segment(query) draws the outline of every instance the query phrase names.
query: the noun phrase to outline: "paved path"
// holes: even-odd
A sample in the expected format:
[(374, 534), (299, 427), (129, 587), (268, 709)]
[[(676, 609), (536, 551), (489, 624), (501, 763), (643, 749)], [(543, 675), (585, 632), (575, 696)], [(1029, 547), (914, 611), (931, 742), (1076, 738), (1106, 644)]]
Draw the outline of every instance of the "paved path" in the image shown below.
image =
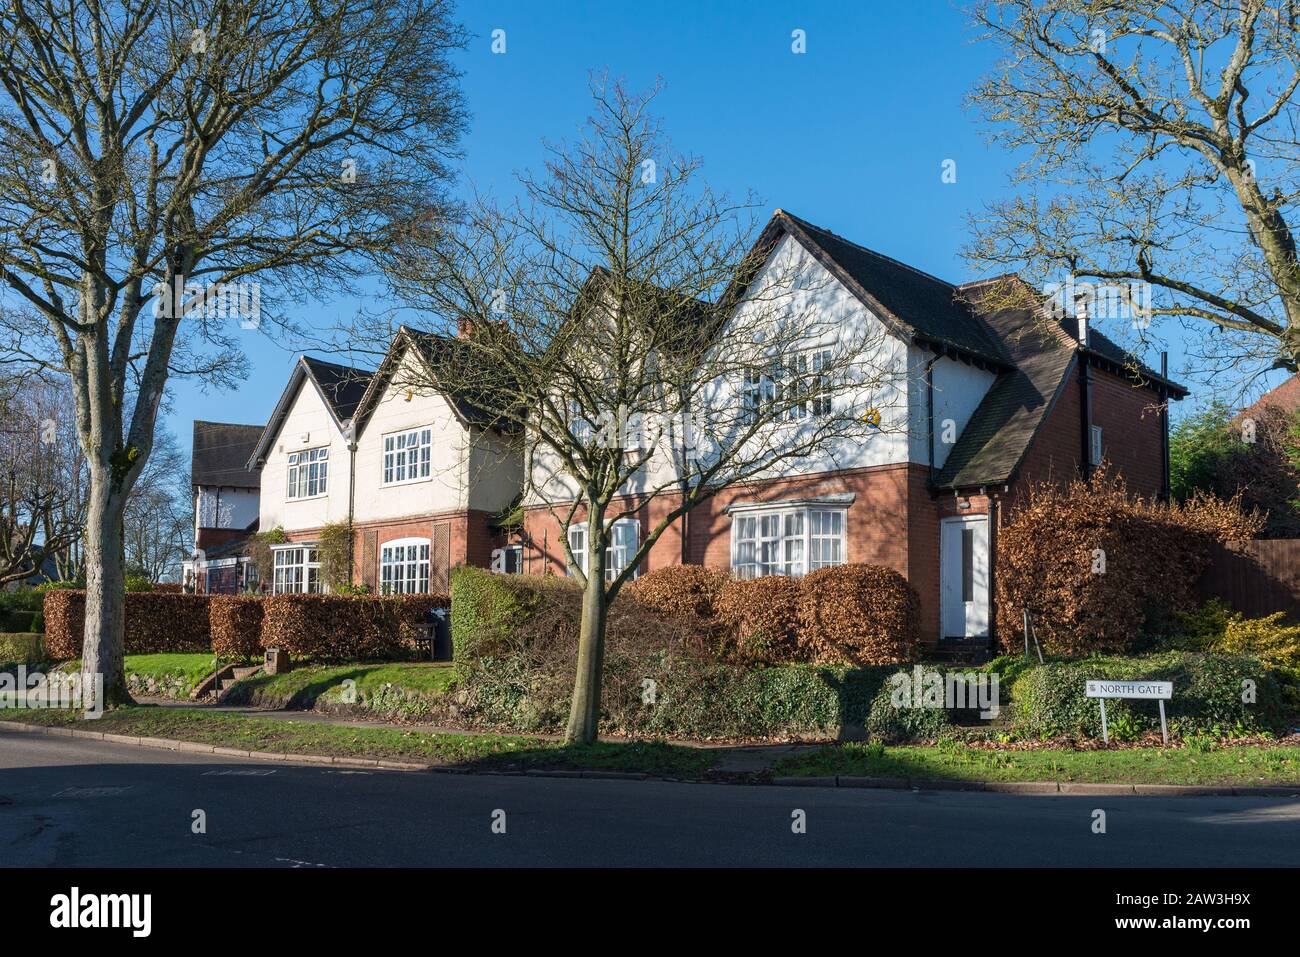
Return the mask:
[[(988, 866), (1019, 865), (1206, 866), (1294, 865), (1300, 840), (1300, 800), (1283, 798), (1115, 798), (738, 786), (346, 770), (148, 750), (119, 744), (30, 735), (0, 729), (0, 866), (172, 866), (293, 867), (361, 865), (851, 865)], [(1106, 810), (1107, 834), (1092, 834), (1093, 810)], [(195, 809), (206, 813), (207, 834), (190, 832)], [(806, 834), (792, 834), (792, 812), (806, 813)], [(491, 831), (495, 811), (505, 812), (506, 834)]]

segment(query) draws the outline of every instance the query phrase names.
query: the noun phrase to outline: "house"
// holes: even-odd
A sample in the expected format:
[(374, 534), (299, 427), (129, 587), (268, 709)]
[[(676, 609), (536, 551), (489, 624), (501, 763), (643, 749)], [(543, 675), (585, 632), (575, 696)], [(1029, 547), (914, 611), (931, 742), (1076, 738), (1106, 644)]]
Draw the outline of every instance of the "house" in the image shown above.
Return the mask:
[(255, 585), (255, 573), (247, 554), (248, 539), (258, 528), (259, 502), (259, 478), (247, 470), (246, 462), (262, 431), (262, 426), (196, 420), (193, 425), (191, 472), (194, 509), (194, 554), (191, 560), (183, 563), (182, 581), (199, 593), (236, 593)]
[(327, 527), (345, 527), (351, 553), (352, 583), (383, 593), (447, 591), (449, 570), (459, 564), (489, 566), (493, 550), (505, 541), (497, 522), (514, 506), (522, 480), (522, 456), (518, 439), (502, 429), (469, 396), (439, 389), (432, 381), (431, 371), (439, 362), (456, 361), (457, 339), (401, 327), (377, 370), (360, 369), (303, 356), (296, 362), (285, 389), (245, 461), (246, 470), (259, 478), (261, 491), (259, 520), (262, 531), (283, 530), (285, 542), (273, 545), (273, 592), (321, 591), (319, 543)]
[[(1134, 489), (1148, 495), (1168, 495), (1167, 402), (1187, 395), (1184, 387), (1136, 361), (1077, 314), (1053, 318), (1044, 297), (1025, 287), (1017, 297), (1004, 294), (1015, 278), (954, 286), (778, 209), (757, 241), (764, 263), (748, 289), (760, 288), (777, 264), (795, 263), (811, 277), (825, 308), (847, 325), (879, 329), (883, 343), (875, 359), (893, 364), (902, 394), (886, 405), (901, 427), (783, 474), (726, 488), (673, 523), (648, 554), (637, 573), (672, 564), (698, 563), (747, 577), (778, 573), (801, 574), (818, 567), (856, 561), (886, 565), (906, 576), (921, 596), (923, 640), (986, 648), (993, 633), (993, 564), (997, 527), (1030, 484), (1043, 479), (1062, 481), (1107, 462), (1122, 472)], [(525, 501), (520, 567), (525, 573), (566, 573), (561, 523), (565, 495), (535, 456), (529, 486), (544, 492)], [(671, 493), (643, 500), (630, 488), (622, 499), (610, 562), (615, 574), (635, 552), (643, 530), (661, 521), (671, 511)], [(576, 520), (567, 531), (574, 554), (581, 553), (585, 528)]]

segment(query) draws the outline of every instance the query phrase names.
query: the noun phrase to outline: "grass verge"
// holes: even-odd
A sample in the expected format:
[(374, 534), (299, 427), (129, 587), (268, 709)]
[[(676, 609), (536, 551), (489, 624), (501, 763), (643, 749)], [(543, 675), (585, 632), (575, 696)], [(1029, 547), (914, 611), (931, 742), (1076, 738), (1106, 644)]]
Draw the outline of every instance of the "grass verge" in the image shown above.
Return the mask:
[(666, 776), (697, 777), (708, 771), (714, 761), (714, 753), (657, 742), (601, 742), (588, 746), (571, 746), (520, 736), (484, 734), (429, 733), (390, 728), (373, 728), (281, 719), (268, 719), (190, 708), (141, 706), (108, 711), (100, 719), (86, 720), (76, 711), (38, 710), (0, 711), (0, 719), (115, 734), (167, 738), (248, 750), (411, 761), (442, 765), (457, 765), (476, 770), (516, 770), (539, 769), (633, 771)]
[(873, 743), (848, 743), (826, 746), (777, 761), (772, 772), (779, 776), (864, 776), (985, 781), (1059, 781), (1091, 783), (1206, 785), (1287, 785), (1300, 782), (1300, 748), (1287, 746), (1218, 746), (1208, 750), (1185, 748), (1132, 748), (1108, 751), (1028, 750), (1019, 751), (982, 749), (953, 745), (884, 747)]
[[(201, 652), (197, 653), (161, 653), (124, 656), (124, 669), (131, 695), (153, 695), (179, 699), (188, 697), (193, 688), (214, 670), (214, 656), (210, 653)], [(58, 666), (62, 671), (78, 671), (81, 666), (80, 660), (73, 659)]]
[(414, 720), (430, 714), (434, 704), (452, 687), (455, 672), (449, 663), (399, 663), (353, 664), (338, 666), (304, 666), (279, 675), (256, 675), (238, 682), (224, 699), (226, 703), (278, 709), (310, 709), (372, 712), (380, 716)]

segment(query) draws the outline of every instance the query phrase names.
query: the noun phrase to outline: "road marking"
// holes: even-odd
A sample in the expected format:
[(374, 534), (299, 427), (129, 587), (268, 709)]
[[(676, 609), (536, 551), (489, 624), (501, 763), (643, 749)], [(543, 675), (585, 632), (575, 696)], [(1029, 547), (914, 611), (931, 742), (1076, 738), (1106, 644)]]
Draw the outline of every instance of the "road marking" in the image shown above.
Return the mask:
[(369, 775), (373, 772), (357, 770), (326, 770), (322, 773), (329, 774), (354, 775)]
[(130, 789), (130, 786), (96, 786), (88, 787), (72, 786), (55, 793), (52, 797), (87, 798), (117, 796)]
[(279, 857), (273, 859), (277, 862), (291, 863), (295, 869), (304, 867), (321, 868), (331, 868), (331, 865), (314, 863), (287, 858)]
[(202, 772), (202, 776), (267, 776), (275, 773), (277, 769), (220, 769)]

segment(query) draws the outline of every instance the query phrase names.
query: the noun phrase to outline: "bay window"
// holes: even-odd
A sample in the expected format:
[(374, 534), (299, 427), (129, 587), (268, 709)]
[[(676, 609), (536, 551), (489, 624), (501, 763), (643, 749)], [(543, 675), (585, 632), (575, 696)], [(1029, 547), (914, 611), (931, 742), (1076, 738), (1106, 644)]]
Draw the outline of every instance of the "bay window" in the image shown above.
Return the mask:
[(845, 513), (839, 509), (797, 507), (765, 510), (736, 514), (732, 521), (732, 570), (738, 577), (747, 579), (773, 575), (801, 576), (809, 571), (844, 563), (846, 550), (844, 541)]
[[(605, 563), (605, 577), (608, 582), (619, 576), (633, 559), (639, 546), (639, 520), (623, 518), (614, 522), (610, 528), (610, 543), (606, 550)], [(571, 525), (568, 531), (568, 541), (576, 563), (585, 576), (587, 572), (587, 528), (585, 524), (579, 525)]]

